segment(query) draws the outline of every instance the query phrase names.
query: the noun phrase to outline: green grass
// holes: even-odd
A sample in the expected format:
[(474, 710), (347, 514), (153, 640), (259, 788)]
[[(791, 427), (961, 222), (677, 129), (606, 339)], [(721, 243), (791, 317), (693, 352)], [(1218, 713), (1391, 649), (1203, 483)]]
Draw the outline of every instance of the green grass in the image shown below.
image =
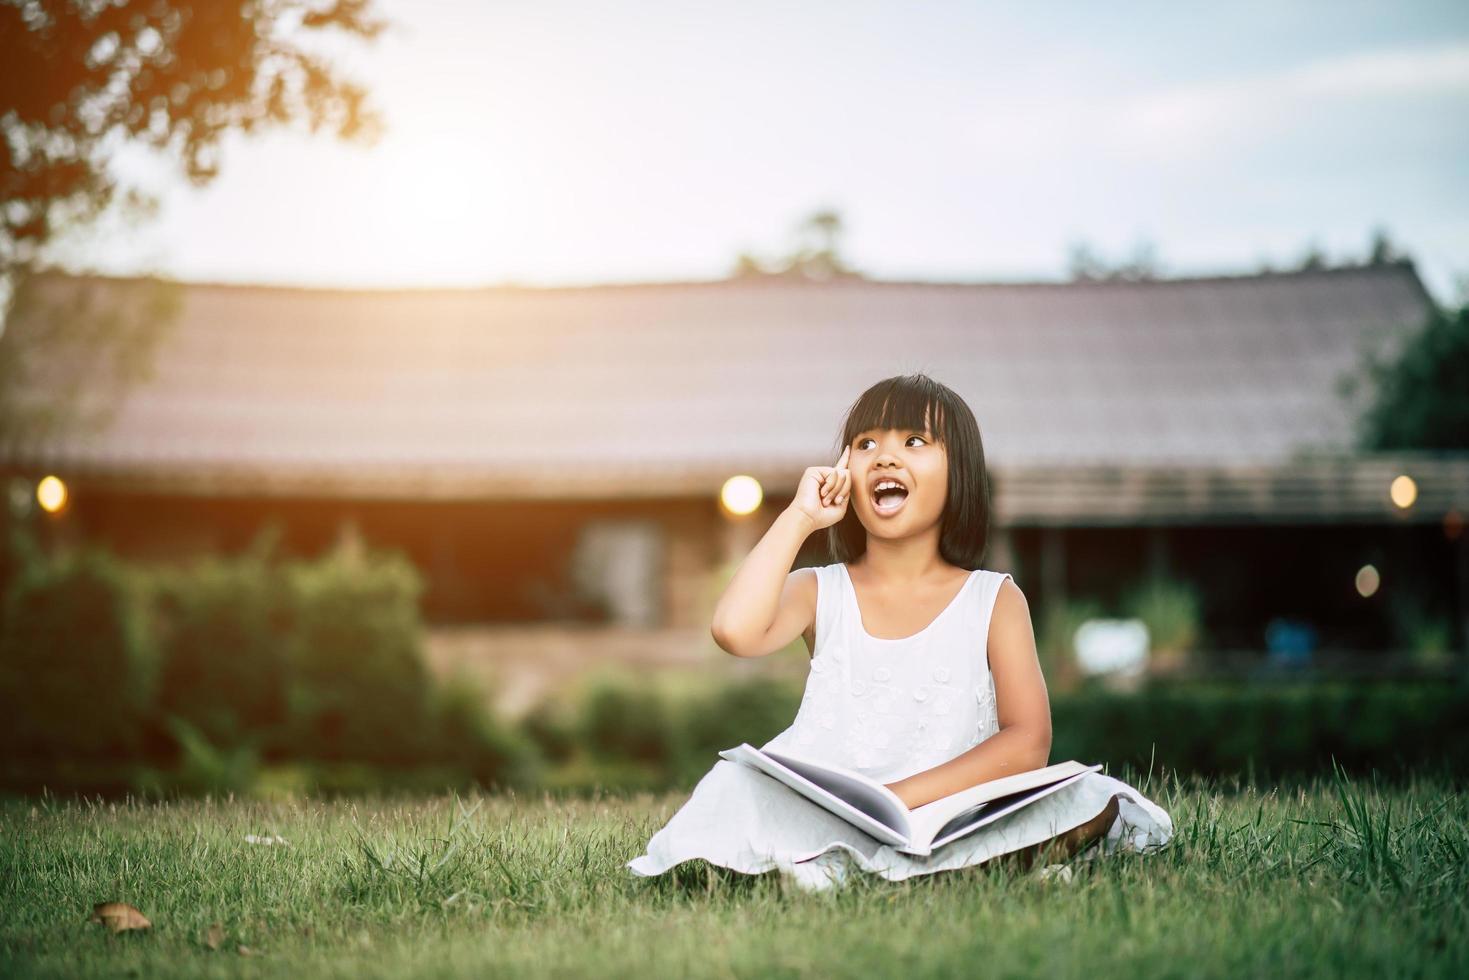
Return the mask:
[[(185, 977), (294, 974), (355, 977), (418, 975), (655, 975), (730, 977), (832, 974), (923, 976), (1469, 975), (1469, 811), (1464, 794), (1439, 779), (1406, 778), (1390, 788), (1333, 774), (1293, 789), (1132, 779), (1174, 815), (1175, 839), (1163, 851), (1075, 861), (1073, 881), (1045, 880), (1005, 862), (894, 883), (861, 875), (841, 892), (810, 894), (783, 887), (777, 875), (743, 876), (692, 861), (660, 879), (632, 878), (623, 866), (683, 800), (683, 794), (577, 799), (506, 797), (257, 801), (107, 802), (11, 799), (0, 805), (0, 975)], [(130, 901), (153, 921), (151, 932), (114, 935), (86, 920), (95, 902)], [(213, 921), (223, 924), (224, 942), (213, 952), (202, 940)], [(246, 834), (279, 834), (285, 846), (251, 845)]]

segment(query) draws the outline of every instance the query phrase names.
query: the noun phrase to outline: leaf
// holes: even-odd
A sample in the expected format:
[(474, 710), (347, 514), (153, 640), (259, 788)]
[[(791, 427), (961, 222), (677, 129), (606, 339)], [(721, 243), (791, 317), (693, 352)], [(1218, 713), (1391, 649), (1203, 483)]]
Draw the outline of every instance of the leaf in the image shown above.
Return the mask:
[(216, 921), (209, 926), (204, 939), (204, 945), (213, 951), (217, 951), (220, 947), (223, 941), (224, 935), (224, 931), (221, 923)]
[(93, 913), (87, 921), (105, 924), (114, 934), (129, 930), (142, 930), (151, 928), (151, 922), (136, 908), (129, 904), (120, 902), (95, 903)]
[(237, 948), (238, 955), (246, 957), (262, 955), (259, 952), (243, 944), (239, 944)]

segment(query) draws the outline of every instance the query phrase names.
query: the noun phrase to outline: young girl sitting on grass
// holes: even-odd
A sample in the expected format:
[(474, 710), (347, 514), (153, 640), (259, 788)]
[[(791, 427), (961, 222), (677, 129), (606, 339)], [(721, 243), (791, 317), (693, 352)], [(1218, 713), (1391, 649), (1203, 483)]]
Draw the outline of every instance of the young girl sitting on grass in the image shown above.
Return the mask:
[[(790, 504), (740, 565), (715, 608), (711, 632), (722, 649), (741, 658), (771, 655), (801, 635), (812, 655), (804, 696), (793, 724), (761, 747), (785, 749), (855, 770), (885, 783), (911, 809), (988, 780), (1047, 766), (1052, 739), (1049, 704), (1025, 597), (1009, 574), (979, 568), (987, 547), (990, 511), (982, 443), (974, 414), (956, 392), (922, 374), (885, 379), (864, 392), (847, 414), (836, 465), (807, 467)], [(1105, 849), (1152, 849), (1173, 836), (1170, 815), (1129, 785), (1097, 771), (923, 858), (899, 852), (817, 806), (764, 773), (720, 759), (628, 869), (649, 877), (694, 857), (751, 875), (777, 869), (804, 889), (820, 889), (844, 882), (853, 865), (891, 880), (982, 863), (1001, 854), (1068, 856), (1099, 838)], [(834, 565), (790, 570), (804, 539), (824, 528)]]

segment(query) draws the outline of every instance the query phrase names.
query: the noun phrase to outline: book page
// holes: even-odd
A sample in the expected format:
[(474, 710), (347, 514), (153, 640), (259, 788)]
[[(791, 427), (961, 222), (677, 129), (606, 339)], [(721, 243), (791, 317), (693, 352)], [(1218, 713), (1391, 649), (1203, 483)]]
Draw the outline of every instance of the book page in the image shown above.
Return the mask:
[(794, 756), (784, 751), (769, 750), (764, 753), (896, 832), (906, 841), (909, 837), (908, 811), (892, 791), (860, 773)]
[(860, 774), (783, 752), (765, 751), (744, 743), (737, 747), (719, 752), (721, 758), (757, 769), (779, 780), (812, 802), (883, 842), (892, 845), (907, 843), (907, 814), (900, 801), (890, 790)]
[(932, 842), (921, 853), (928, 854), (991, 823), (1071, 784), (1086, 776), (1084, 772), (1051, 784), (1022, 791), (992, 800), (955, 817), (938, 830)]
[(931, 842), (937, 839), (942, 828), (956, 817), (972, 811), (979, 805), (1023, 791), (1049, 785), (1081, 773), (1100, 770), (1101, 764), (1086, 767), (1075, 760), (1064, 762), (987, 781), (911, 810), (911, 847), (928, 848)]

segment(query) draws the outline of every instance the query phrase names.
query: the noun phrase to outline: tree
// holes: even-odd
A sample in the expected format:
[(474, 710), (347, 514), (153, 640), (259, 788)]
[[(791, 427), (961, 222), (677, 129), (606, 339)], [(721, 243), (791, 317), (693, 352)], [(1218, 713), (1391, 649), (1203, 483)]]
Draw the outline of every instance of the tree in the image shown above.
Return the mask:
[(368, 16), (372, 0), (55, 0), (0, 0), (0, 151), (0, 271), (25, 264), (62, 228), (95, 219), (119, 194), (132, 206), (150, 205), (153, 199), (136, 187), (120, 188), (109, 166), (118, 141), (147, 145), (177, 157), (189, 181), (206, 186), (219, 172), (219, 141), (227, 133), (307, 121), (313, 133), (328, 125), (343, 139), (375, 139), (382, 123), (365, 104), (365, 89), (338, 76), (328, 62), (302, 45), (309, 34), (337, 30), (371, 40), (387, 25)]
[(1390, 239), (1388, 232), (1385, 227), (1379, 227), (1373, 230), (1369, 247), (1368, 264), (1375, 265), (1380, 265), (1399, 261), (1401, 257), (1397, 249)]
[(100, 280), (66, 277), (49, 273), (31, 273), (19, 277), (12, 308), (0, 336), (0, 462), (26, 458), (56, 438), (69, 433), (98, 431), (110, 422), (128, 388), (150, 377), (154, 352), (174, 322), (182, 302), (182, 289), (175, 283), (157, 280)]
[(1307, 247), (1299, 259), (1295, 267), (1296, 271), (1314, 271), (1329, 268), (1329, 260), (1318, 244), (1313, 241)]
[(1068, 274), (1072, 281), (1097, 281), (1102, 280), (1145, 281), (1157, 278), (1160, 272), (1155, 246), (1147, 240), (1139, 240), (1134, 246), (1130, 259), (1113, 267), (1109, 267), (1088, 242), (1082, 241), (1072, 243), (1068, 248)]
[(111, 163), (120, 144), (146, 145), (176, 158), (189, 182), (204, 187), (219, 173), (219, 141), (230, 131), (249, 133), (304, 121), (313, 134), (328, 126), (343, 140), (375, 141), (382, 127), (361, 86), (338, 76), (329, 62), (303, 44), (311, 36), (335, 31), (370, 40), (388, 25), (370, 17), (369, 0), (0, 0), (0, 358), (0, 459), (75, 427), (103, 425), (127, 387), (148, 374), (152, 352), (179, 306), (178, 286), (158, 281), (112, 284), (36, 276), (45, 247), (64, 231), (89, 224), (120, 198), (131, 216), (154, 209), (157, 201), (137, 187), (120, 185)]
[[(1366, 450), (1469, 450), (1469, 304), (1456, 310), (1434, 309), (1421, 329), (1408, 339), (1399, 355), (1387, 359), (1368, 353), (1363, 372), (1370, 381), (1370, 402), (1358, 421), (1359, 445)], [(1343, 394), (1350, 395), (1359, 389), (1361, 378), (1351, 378), (1342, 385)]]
[(730, 273), (732, 278), (755, 278), (767, 276), (823, 281), (835, 278), (857, 277), (861, 275), (840, 256), (838, 242), (843, 230), (843, 222), (839, 212), (829, 208), (821, 208), (811, 213), (793, 228), (794, 248), (787, 254), (764, 263), (756, 256), (744, 250), (738, 255)]

